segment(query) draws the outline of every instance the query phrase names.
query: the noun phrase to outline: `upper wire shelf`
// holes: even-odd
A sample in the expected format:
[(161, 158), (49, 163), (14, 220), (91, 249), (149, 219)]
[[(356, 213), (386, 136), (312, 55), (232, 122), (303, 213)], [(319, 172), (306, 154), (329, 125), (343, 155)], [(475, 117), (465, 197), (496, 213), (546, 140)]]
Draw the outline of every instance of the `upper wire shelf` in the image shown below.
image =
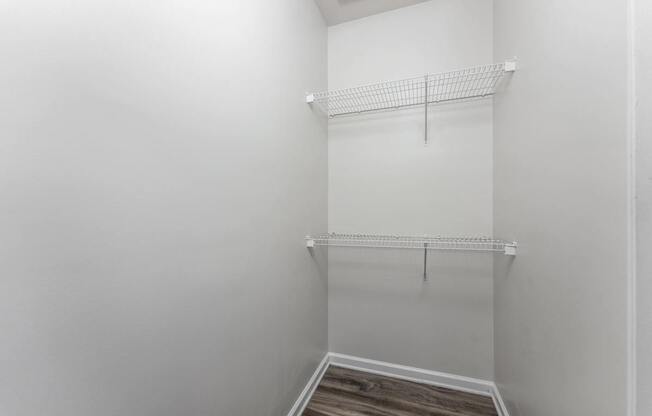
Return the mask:
[(308, 103), (316, 103), (329, 117), (403, 108), (416, 106), (487, 97), (493, 95), (506, 72), (513, 72), (516, 68), (516, 61), (507, 61), (503, 63), (485, 65), (447, 72), (399, 80), (383, 82), (356, 87), (320, 92), (307, 95), (306, 99)]
[(501, 252), (507, 255), (516, 255), (517, 242), (485, 237), (456, 237), (379, 235), (367, 234), (346, 234), (330, 233), (316, 236), (306, 236), (307, 247), (324, 246), (360, 247), (381, 248), (390, 248), (432, 250), (448, 250), (494, 252)]

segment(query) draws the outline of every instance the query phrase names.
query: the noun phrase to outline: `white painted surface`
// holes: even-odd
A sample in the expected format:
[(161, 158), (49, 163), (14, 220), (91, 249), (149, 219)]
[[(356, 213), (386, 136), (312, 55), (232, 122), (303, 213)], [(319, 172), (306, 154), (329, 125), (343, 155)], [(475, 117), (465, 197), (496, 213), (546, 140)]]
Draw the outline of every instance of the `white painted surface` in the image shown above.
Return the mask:
[(638, 152), (637, 163), (637, 232), (638, 260), (637, 281), (638, 297), (637, 302), (638, 340), (637, 353), (638, 392), (637, 396), (639, 416), (644, 416), (652, 414), (652, 339), (652, 117), (652, 49), (652, 3), (640, 0), (636, 4), (636, 58), (637, 62), (636, 73), (636, 89), (638, 104), (636, 121), (637, 147)]
[[(329, 123), (329, 231), (397, 234), (492, 235), (492, 103), (487, 100), (432, 108), (430, 115), (430, 145), (423, 146), (423, 109), (335, 119)], [(492, 255), (476, 253), (430, 253), (429, 258), (430, 282), (422, 283), (422, 255), (420, 251), (353, 248), (329, 248), (329, 342), (331, 351), (433, 370), (485, 379), (493, 379), (492, 348)], [(337, 88), (465, 67), (492, 61), (492, 4), (483, 0), (435, 0), (329, 28), (329, 87)]]
[(506, 90), (495, 98), (494, 163), (494, 228), (497, 235), (519, 241), (519, 255), (512, 261), (495, 261), (495, 349), (496, 381), (514, 416), (583, 415), (616, 416), (626, 413), (627, 219), (627, 4), (616, 0), (580, 1), (494, 0), (494, 57), (519, 56), (519, 67)]
[(120, 0), (74, 1), (9, 0), (0, 5), (0, 195), (0, 414), (20, 416), (206, 415), (275, 416), (286, 413), (327, 350), (326, 277), (306, 251), (303, 236), (326, 229), (327, 157), (326, 126), (302, 101), (306, 90), (326, 87), (326, 28), (315, 4), (304, 0), (216, 2), (170, 0), (154, 2)]
[(328, 25), (333, 25), (392, 10), (412, 5), (423, 2), (428, 0), (315, 0), (322, 13)]

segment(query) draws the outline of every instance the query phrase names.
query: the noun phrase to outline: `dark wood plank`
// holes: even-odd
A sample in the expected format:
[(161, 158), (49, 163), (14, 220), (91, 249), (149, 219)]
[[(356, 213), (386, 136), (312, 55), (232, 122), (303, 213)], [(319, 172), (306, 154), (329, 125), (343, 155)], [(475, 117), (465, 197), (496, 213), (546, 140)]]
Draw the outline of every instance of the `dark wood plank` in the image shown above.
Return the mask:
[(498, 416), (497, 412), (490, 397), (434, 386), (377, 375), (338, 367), (330, 366), (303, 413), (303, 416)]

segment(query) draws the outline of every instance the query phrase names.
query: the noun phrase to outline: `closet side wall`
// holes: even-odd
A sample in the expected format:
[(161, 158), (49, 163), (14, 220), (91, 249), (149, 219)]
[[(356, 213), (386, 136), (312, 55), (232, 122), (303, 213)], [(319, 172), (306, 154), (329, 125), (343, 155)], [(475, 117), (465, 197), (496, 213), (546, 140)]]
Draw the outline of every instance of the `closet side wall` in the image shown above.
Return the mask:
[(518, 56), (520, 65), (504, 92), (496, 97), (494, 112), (494, 193), (494, 226), (496, 234), (519, 242), (518, 257), (495, 262), (495, 378), (514, 416), (587, 415), (613, 416), (625, 414), (626, 390), (628, 200), (627, 189), (627, 2), (615, 0), (550, 0), (494, 0), (494, 57)]
[[(424, 146), (424, 108), (332, 119), (329, 124), (329, 230), (335, 232), (406, 234), (411, 235), (476, 236), (492, 235), (492, 104), (491, 99), (469, 103), (432, 106), (429, 115), (429, 144)], [(395, 250), (331, 247), (329, 251), (329, 341), (330, 351), (486, 379), (493, 378), (492, 263), (494, 255), (485, 253), (429, 252), (428, 283), (422, 281), (423, 252), (419, 250)], [(433, 0), (421, 4), (334, 26), (329, 28), (329, 87), (338, 88), (452, 70), (492, 62), (492, 5), (487, 0)]]
[(306, 234), (320, 232), (327, 227), (327, 159), (326, 124), (304, 102), (305, 90), (326, 87), (326, 26), (313, 1), (297, 0), (202, 1), (198, 0), (6, 0), (0, 6), (0, 276), (0, 414), (31, 416), (199, 415), (270, 416), (285, 415), (327, 350), (327, 287), (324, 260), (309, 257), (303, 239)]
[(636, 4), (636, 90), (638, 105), (636, 113), (637, 155), (637, 238), (638, 252), (637, 289), (638, 297), (637, 301), (638, 343), (637, 349), (638, 375), (638, 416), (652, 415), (652, 335), (652, 116), (652, 45), (652, 5), (650, 1), (638, 0)]

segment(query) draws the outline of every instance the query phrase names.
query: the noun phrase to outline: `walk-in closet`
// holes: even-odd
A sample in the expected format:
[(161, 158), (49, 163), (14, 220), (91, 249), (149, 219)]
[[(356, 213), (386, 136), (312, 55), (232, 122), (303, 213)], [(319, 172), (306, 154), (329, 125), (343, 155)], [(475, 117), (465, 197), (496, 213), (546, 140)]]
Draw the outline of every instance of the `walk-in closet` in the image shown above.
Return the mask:
[(0, 11), (0, 416), (652, 416), (652, 124), (652, 4), (642, 0), (83, 0), (3, 0)]

